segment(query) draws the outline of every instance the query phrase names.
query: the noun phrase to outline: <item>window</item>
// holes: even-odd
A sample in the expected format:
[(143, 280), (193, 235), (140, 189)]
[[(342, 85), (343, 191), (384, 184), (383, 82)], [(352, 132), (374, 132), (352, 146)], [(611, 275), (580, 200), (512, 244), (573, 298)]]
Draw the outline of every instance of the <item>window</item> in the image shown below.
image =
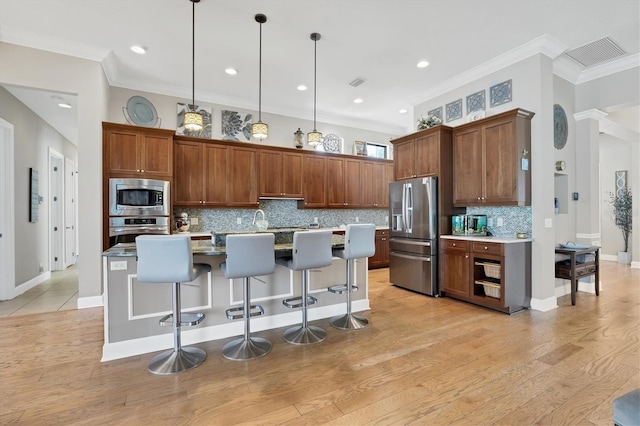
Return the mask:
[(368, 142), (366, 142), (366, 146), (367, 156), (371, 157), (387, 159), (387, 155), (388, 145), (379, 144)]

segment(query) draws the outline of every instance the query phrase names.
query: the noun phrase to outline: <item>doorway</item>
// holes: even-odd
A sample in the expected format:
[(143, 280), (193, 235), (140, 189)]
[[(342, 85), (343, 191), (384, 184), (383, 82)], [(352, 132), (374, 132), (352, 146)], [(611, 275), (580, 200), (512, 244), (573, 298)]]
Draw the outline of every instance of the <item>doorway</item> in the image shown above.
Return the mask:
[(77, 186), (75, 164), (71, 159), (65, 157), (64, 178), (64, 208), (65, 212), (64, 235), (64, 244), (65, 248), (64, 267), (66, 268), (76, 263), (77, 249), (77, 236), (76, 234), (77, 224), (76, 220), (77, 216)]
[(15, 225), (14, 206), (15, 202), (14, 185), (14, 126), (10, 123), (0, 118), (0, 300), (6, 300), (10, 299), (14, 296), (15, 288)]

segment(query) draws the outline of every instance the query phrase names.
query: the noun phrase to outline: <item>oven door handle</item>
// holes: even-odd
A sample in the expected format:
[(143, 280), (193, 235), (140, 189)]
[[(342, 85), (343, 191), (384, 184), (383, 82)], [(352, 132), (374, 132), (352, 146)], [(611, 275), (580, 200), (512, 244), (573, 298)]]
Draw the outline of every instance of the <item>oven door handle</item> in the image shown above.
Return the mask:
[(123, 232), (128, 231), (131, 233), (150, 231), (158, 231), (163, 232), (168, 231), (168, 227), (164, 226), (160, 227), (144, 226), (134, 226), (128, 227), (113, 227), (109, 229), (114, 232)]

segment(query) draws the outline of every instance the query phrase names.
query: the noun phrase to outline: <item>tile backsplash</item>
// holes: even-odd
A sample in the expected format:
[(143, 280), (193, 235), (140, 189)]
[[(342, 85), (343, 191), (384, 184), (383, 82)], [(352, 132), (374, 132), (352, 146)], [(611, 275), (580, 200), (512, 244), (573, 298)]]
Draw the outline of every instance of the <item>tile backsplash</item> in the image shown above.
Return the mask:
[[(188, 213), (189, 217), (198, 219), (198, 225), (191, 224), (190, 231), (195, 232), (255, 230), (256, 226), (252, 225), (254, 216), (258, 208), (263, 210), (270, 227), (307, 227), (317, 216), (320, 227), (334, 227), (356, 222), (356, 217), (360, 223), (373, 223), (379, 226), (387, 226), (388, 210), (384, 209), (297, 209), (297, 200), (260, 200), (259, 207), (255, 209), (204, 209), (174, 208), (174, 215), (184, 212)], [(259, 212), (256, 219), (262, 219)], [(239, 218), (241, 223), (237, 224)]]
[[(480, 214), (487, 215), (488, 223), (492, 223), (486, 227), (494, 236), (505, 237), (515, 237), (518, 232), (526, 232), (531, 238), (532, 226), (532, 213), (531, 206), (517, 207), (519, 206), (501, 206), (499, 207), (467, 207), (466, 214)], [(502, 226), (498, 226), (498, 219), (502, 219), (503, 223)]]

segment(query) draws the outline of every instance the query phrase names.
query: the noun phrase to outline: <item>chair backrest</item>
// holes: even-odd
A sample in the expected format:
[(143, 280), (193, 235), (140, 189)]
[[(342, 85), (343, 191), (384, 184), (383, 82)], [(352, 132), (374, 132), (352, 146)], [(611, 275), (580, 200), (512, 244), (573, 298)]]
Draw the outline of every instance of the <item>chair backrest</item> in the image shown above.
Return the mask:
[(291, 269), (296, 271), (328, 266), (332, 264), (332, 251), (331, 247), (332, 233), (330, 230), (310, 230), (308, 231), (298, 231), (293, 233), (293, 252), (291, 265)]
[(142, 235), (135, 238), (138, 259), (137, 270), (137, 277), (138, 281), (154, 283), (187, 282), (194, 280), (193, 258), (190, 237), (186, 235)]
[(375, 254), (375, 224), (350, 224), (346, 226), (345, 238), (344, 259), (353, 259), (369, 257)]
[(224, 266), (224, 273), (226, 278), (233, 278), (252, 277), (271, 274), (275, 271), (275, 235), (272, 233), (255, 233), (253, 234), (234, 234), (226, 236), (226, 260)]

